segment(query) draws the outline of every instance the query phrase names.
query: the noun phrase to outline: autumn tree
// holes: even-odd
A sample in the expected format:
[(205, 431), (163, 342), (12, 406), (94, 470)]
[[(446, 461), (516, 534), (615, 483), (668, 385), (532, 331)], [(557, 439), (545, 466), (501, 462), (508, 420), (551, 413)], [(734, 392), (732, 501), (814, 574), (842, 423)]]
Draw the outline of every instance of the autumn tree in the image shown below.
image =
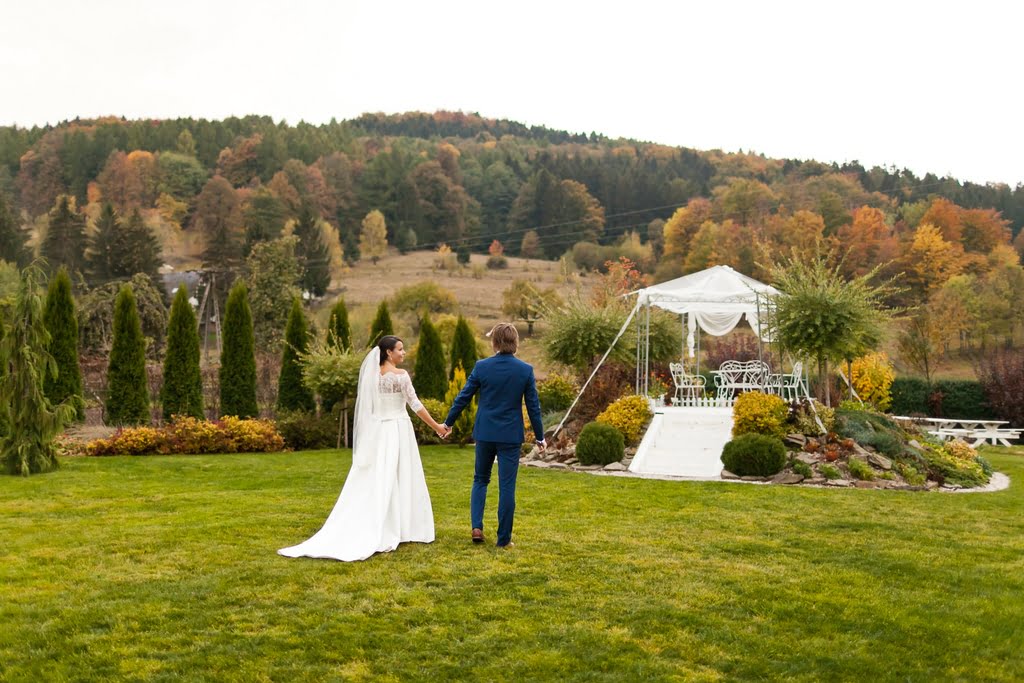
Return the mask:
[(604, 232), (605, 212), (599, 201), (591, 195), (584, 184), (568, 179), (560, 180), (547, 170), (542, 169), (523, 185), (510, 209), (508, 217), (508, 228), (510, 232), (534, 229), (538, 231), (543, 252), (549, 258), (557, 256), (573, 243), (579, 241), (596, 241)]
[(195, 314), (189, 301), (187, 287), (183, 284), (178, 288), (170, 310), (166, 353), (163, 366), (163, 380), (160, 393), (163, 419), (169, 421), (174, 415), (189, 416), (201, 420), (204, 416), (202, 383), (200, 365), (198, 326)]
[(661, 281), (681, 276), (685, 271), (685, 261), (691, 249), (691, 243), (703, 224), (712, 220), (712, 206), (709, 200), (702, 198), (689, 200), (686, 206), (678, 208), (665, 224), (663, 230), (663, 254), (655, 276)]
[(147, 423), (149, 419), (149, 399), (145, 360), (145, 342), (133, 292), (131, 286), (123, 285), (120, 289), (114, 306), (113, 338), (107, 374), (107, 398), (105, 414), (106, 422), (113, 425), (126, 425)]
[(49, 213), (49, 221), (40, 252), (48, 261), (50, 267), (55, 269), (63, 265), (71, 272), (83, 272), (85, 264), (85, 249), (86, 245), (85, 218), (78, 212), (74, 198), (67, 195), (62, 195), (57, 198), (55, 206)]
[(220, 176), (214, 176), (206, 184), (196, 199), (196, 206), (192, 221), (192, 226), (203, 238), (203, 267), (217, 273), (224, 273), (233, 276), (241, 267), (244, 244), (242, 235), (240, 210), (238, 197), (230, 182)]
[(219, 369), (220, 415), (230, 415), (245, 419), (258, 416), (256, 385), (255, 340), (252, 312), (249, 305), (247, 288), (243, 281), (237, 281), (230, 291), (225, 308), (223, 340)]
[(310, 390), (303, 382), (300, 357), (307, 352), (308, 338), (308, 328), (299, 298), (294, 298), (292, 303), (285, 332), (278, 386), (278, 395), (277, 406), (278, 410), (293, 410), (312, 411), (315, 407), (313, 396)]
[(75, 416), (79, 421), (84, 419), (84, 403), (78, 345), (78, 325), (74, 301), (71, 290), (71, 281), (66, 269), (62, 267), (50, 282), (43, 317), (49, 337), (48, 350), (55, 364), (56, 373), (45, 373), (44, 389), (46, 396), (54, 406), (66, 402), (74, 408)]
[(50, 340), (44, 320), (44, 308), (41, 286), (46, 277), (38, 266), (31, 265), (23, 272), (12, 316), (0, 324), (0, 392), (0, 409), (3, 413), (4, 430), (0, 434), (0, 460), (8, 473), (22, 476), (53, 470), (59, 466), (54, 439), (75, 417), (75, 407), (68, 402), (53, 406), (44, 391), (44, 382), (58, 371), (55, 361), (48, 351)]
[(951, 243), (960, 243), (962, 238), (962, 209), (948, 199), (940, 197), (934, 200), (922, 216), (918, 225), (928, 224), (937, 229), (943, 239)]
[(366, 215), (362, 222), (359, 244), (359, 250), (362, 257), (370, 258), (374, 265), (387, 254), (387, 231), (383, 214), (376, 209)]
[(417, 347), (414, 374), (418, 395), (439, 400), (444, 398), (447, 387), (447, 376), (443, 345), (437, 330), (428, 316), (423, 316), (420, 325), (420, 335)]
[(854, 211), (852, 222), (839, 228), (838, 233), (838, 242), (844, 254), (843, 268), (845, 277), (855, 277), (865, 274), (877, 266), (888, 262), (896, 257), (898, 247), (892, 229), (888, 224), (885, 214), (881, 210), (863, 205)]
[(552, 307), (558, 306), (561, 302), (554, 289), (540, 290), (529, 280), (517, 279), (503, 292), (502, 312), (514, 320), (521, 320), (527, 323), (528, 329), (527, 334), (532, 336), (534, 324), (547, 315)]
[(524, 258), (533, 259), (542, 256), (540, 239), (538, 233), (534, 230), (528, 230), (523, 237), (520, 246), (520, 256)]
[(725, 185), (720, 185), (714, 189), (715, 202), (721, 216), (732, 219), (743, 225), (747, 225), (766, 216), (777, 204), (778, 198), (772, 190), (762, 182), (756, 180), (744, 178), (732, 178)]
[(915, 231), (902, 260), (906, 276), (906, 281), (912, 292), (923, 298), (941, 286), (951, 277), (961, 272), (963, 265), (963, 250), (961, 244), (948, 241), (943, 236), (939, 228), (929, 223), (922, 222)]

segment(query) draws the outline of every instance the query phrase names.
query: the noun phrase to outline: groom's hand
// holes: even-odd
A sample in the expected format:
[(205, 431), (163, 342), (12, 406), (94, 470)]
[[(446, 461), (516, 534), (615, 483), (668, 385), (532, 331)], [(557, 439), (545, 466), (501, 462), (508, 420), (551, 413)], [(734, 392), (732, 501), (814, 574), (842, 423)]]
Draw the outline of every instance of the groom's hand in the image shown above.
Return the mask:
[(543, 452), (546, 448), (546, 442), (545, 440), (541, 440), (536, 443), (538, 450)]

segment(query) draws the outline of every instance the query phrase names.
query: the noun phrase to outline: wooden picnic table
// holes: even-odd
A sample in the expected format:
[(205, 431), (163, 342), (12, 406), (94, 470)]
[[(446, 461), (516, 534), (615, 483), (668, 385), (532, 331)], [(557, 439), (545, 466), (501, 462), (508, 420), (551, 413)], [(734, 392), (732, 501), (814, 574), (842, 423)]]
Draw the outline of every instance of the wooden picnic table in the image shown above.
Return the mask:
[(936, 436), (943, 440), (948, 439), (962, 438), (966, 441), (972, 441), (972, 446), (976, 447), (987, 442), (993, 445), (1011, 446), (1009, 439), (1019, 439), (1022, 429), (1006, 428), (1009, 422), (1004, 420), (975, 419), (933, 418), (912, 418), (901, 416), (894, 416), (893, 420), (924, 423), (934, 428), (927, 430), (929, 434)]

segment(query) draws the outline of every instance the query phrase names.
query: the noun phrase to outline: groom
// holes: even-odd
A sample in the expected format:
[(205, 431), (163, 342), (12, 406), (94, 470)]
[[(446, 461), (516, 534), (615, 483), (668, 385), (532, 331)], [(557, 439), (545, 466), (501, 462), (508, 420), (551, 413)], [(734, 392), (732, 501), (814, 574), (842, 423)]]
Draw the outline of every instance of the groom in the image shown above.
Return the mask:
[(531, 424), (534, 430), (538, 447), (543, 450), (545, 446), (538, 395), (532, 366), (516, 358), (519, 339), (515, 326), (509, 323), (498, 323), (489, 334), (496, 355), (476, 363), (464, 387), (455, 400), (444, 422), (449, 433), (456, 420), (475, 394), (479, 393), (477, 412), (472, 436), (476, 445), (475, 471), (471, 497), (472, 541), (476, 543), (483, 543), (483, 518), (486, 495), (495, 457), (498, 462), (499, 489), (497, 547), (513, 546), (511, 539), (515, 506), (515, 487), (524, 432), (522, 409), (524, 399)]

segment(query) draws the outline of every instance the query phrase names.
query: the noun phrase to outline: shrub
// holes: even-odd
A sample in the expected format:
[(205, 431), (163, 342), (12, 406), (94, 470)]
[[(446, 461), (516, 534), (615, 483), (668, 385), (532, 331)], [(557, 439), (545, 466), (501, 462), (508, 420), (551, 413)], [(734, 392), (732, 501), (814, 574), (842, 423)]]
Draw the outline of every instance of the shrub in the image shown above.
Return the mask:
[(428, 316), (424, 316), (421, 323), (420, 336), (416, 350), (416, 355), (413, 375), (416, 383), (417, 390), (421, 397), (440, 399), (444, 397), (448, 387), (448, 383), (445, 354), (440, 337)]
[(458, 306), (455, 295), (449, 290), (440, 286), (436, 281), (428, 280), (400, 287), (392, 297), (392, 310), (398, 313), (413, 313), (419, 318), (429, 314), (433, 315), (456, 312)]
[(564, 411), (570, 407), (578, 392), (578, 387), (572, 379), (562, 375), (552, 374), (536, 383), (542, 411)]
[(909, 485), (916, 486), (920, 486), (924, 485), (926, 478), (924, 474), (911, 464), (902, 462), (898, 462), (894, 464), (894, 468), (897, 472)]
[(848, 468), (852, 476), (857, 479), (867, 481), (875, 479), (875, 474), (871, 466), (862, 460), (855, 458), (850, 458), (848, 461)]
[(803, 476), (806, 478), (809, 478), (813, 476), (813, 471), (809, 465), (801, 461), (793, 461), (792, 468), (794, 472)]
[(774, 436), (756, 433), (743, 433), (724, 445), (722, 456), (722, 461), (728, 471), (739, 476), (771, 476), (781, 471), (786, 463), (786, 450), (781, 440)]
[(947, 416), (951, 417), (977, 419), (991, 419), (994, 415), (987, 402), (984, 389), (980, 382), (971, 380), (939, 380), (933, 384), (934, 414), (937, 417)]
[(966, 487), (974, 487), (984, 485), (989, 480), (980, 464), (975, 461), (962, 460), (951, 456), (947, 453), (944, 447), (936, 447), (926, 446), (923, 453), (931, 478), (947, 484), (955, 484)]
[(922, 415), (928, 413), (928, 406), (929, 384), (922, 379), (910, 377), (896, 377), (890, 387), (891, 399), (891, 413), (898, 415)]
[(579, 420), (585, 423), (593, 421), (599, 413), (608, 406), (610, 401), (632, 393), (635, 380), (635, 369), (619, 362), (605, 362), (598, 370), (589, 384), (580, 396), (575, 409), (571, 416), (575, 420)]
[(160, 392), (163, 419), (169, 419), (174, 415), (190, 415), (196, 418), (202, 418), (204, 414), (200, 361), (199, 340), (196, 317), (188, 300), (188, 289), (183, 283), (178, 289), (170, 310), (166, 352), (163, 368), (163, 380)]
[(892, 402), (890, 389), (894, 379), (894, 372), (886, 354), (878, 352), (866, 355), (853, 361), (851, 369), (851, 381), (856, 392), (862, 400), (871, 404), (878, 410), (883, 411), (889, 408)]
[(586, 425), (582, 430), (576, 445), (576, 457), (582, 465), (605, 465), (623, 460), (625, 447), (623, 434), (612, 425), (598, 422), (593, 422)]
[(78, 325), (75, 308), (75, 303), (71, 293), (71, 280), (65, 267), (61, 267), (57, 274), (50, 282), (47, 294), (43, 316), (47, 330), (50, 334), (49, 351), (53, 357), (57, 370), (56, 374), (44, 373), (44, 390), (47, 398), (56, 406), (67, 399), (74, 406), (77, 421), (84, 420), (84, 405), (81, 370), (79, 363), (78, 338)]
[(981, 468), (986, 477), (991, 477), (994, 471), (990, 463), (981, 455), (977, 455), (975, 458), (975, 461)]
[(604, 411), (597, 416), (596, 421), (614, 426), (621, 432), (626, 442), (630, 445), (636, 445), (639, 441), (644, 429), (652, 418), (652, 414), (647, 399), (637, 395), (623, 397), (610, 404)]
[(955, 439), (947, 442), (943, 445), (943, 449), (946, 454), (956, 459), (971, 462), (975, 460), (977, 456), (977, 451), (965, 442), (959, 439)]
[(852, 439), (864, 446), (870, 446), (890, 457), (897, 457), (904, 453), (904, 440), (902, 428), (886, 416), (873, 412), (861, 410), (839, 410), (836, 415), (835, 431), (842, 437)]
[[(443, 443), (442, 439), (440, 439), (430, 427), (416, 416), (412, 417), (414, 430), (417, 442), (421, 445), (434, 445)], [(449, 408), (443, 401), (427, 397), (420, 397), (420, 399), (426, 409), (439, 423), (443, 421), (447, 415)]]
[(500, 269), (508, 268), (508, 260), (502, 255), (493, 255), (488, 257), (486, 263), (486, 267), (493, 270)]
[(733, 436), (738, 436), (749, 433), (766, 435), (779, 438), (783, 437), (786, 433), (785, 426), (789, 413), (787, 406), (780, 397), (759, 392), (747, 392), (737, 397), (733, 410)]
[(812, 404), (808, 399), (802, 399), (790, 404), (788, 422), (796, 432), (807, 435), (818, 435), (823, 433), (815, 418), (815, 414), (821, 422), (826, 433), (833, 431), (835, 422), (835, 410), (821, 404)]
[(336, 447), (338, 425), (337, 418), (329, 414), (322, 414), (318, 417), (314, 412), (300, 411), (286, 411), (278, 414), (276, 421), (277, 428), (287, 446), (295, 450), (310, 450)]
[(173, 421), (159, 428), (145, 427), (120, 428), (111, 438), (94, 440), (85, 446), (85, 454), (94, 456), (115, 455), (227, 453), (244, 452), (271, 452), (283, 450), (285, 443), (272, 421), (227, 417), (217, 421), (207, 421), (185, 416), (175, 416)]
[(257, 416), (258, 412), (256, 389), (255, 341), (251, 308), (248, 299), (248, 291), (243, 281), (238, 281), (230, 290), (225, 309), (224, 320), (223, 342), (218, 373), (219, 382), (220, 410), (222, 414), (245, 418)]
[(278, 381), (278, 397), (277, 406), (279, 410), (304, 410), (309, 411), (314, 408), (314, 399), (312, 393), (302, 380), (301, 356), (306, 353), (308, 344), (307, 322), (299, 298), (293, 299), (285, 333), (285, 342), (282, 354), (281, 370)]
[(975, 369), (988, 402), (994, 414), (1000, 419), (1007, 420), (1014, 425), (1024, 425), (1024, 401), (1020, 401), (1024, 393), (1024, 349), (993, 351), (979, 358)]
[(836, 466), (828, 464), (819, 465), (819, 471), (822, 476), (829, 480), (836, 480), (842, 477), (840, 470)]

